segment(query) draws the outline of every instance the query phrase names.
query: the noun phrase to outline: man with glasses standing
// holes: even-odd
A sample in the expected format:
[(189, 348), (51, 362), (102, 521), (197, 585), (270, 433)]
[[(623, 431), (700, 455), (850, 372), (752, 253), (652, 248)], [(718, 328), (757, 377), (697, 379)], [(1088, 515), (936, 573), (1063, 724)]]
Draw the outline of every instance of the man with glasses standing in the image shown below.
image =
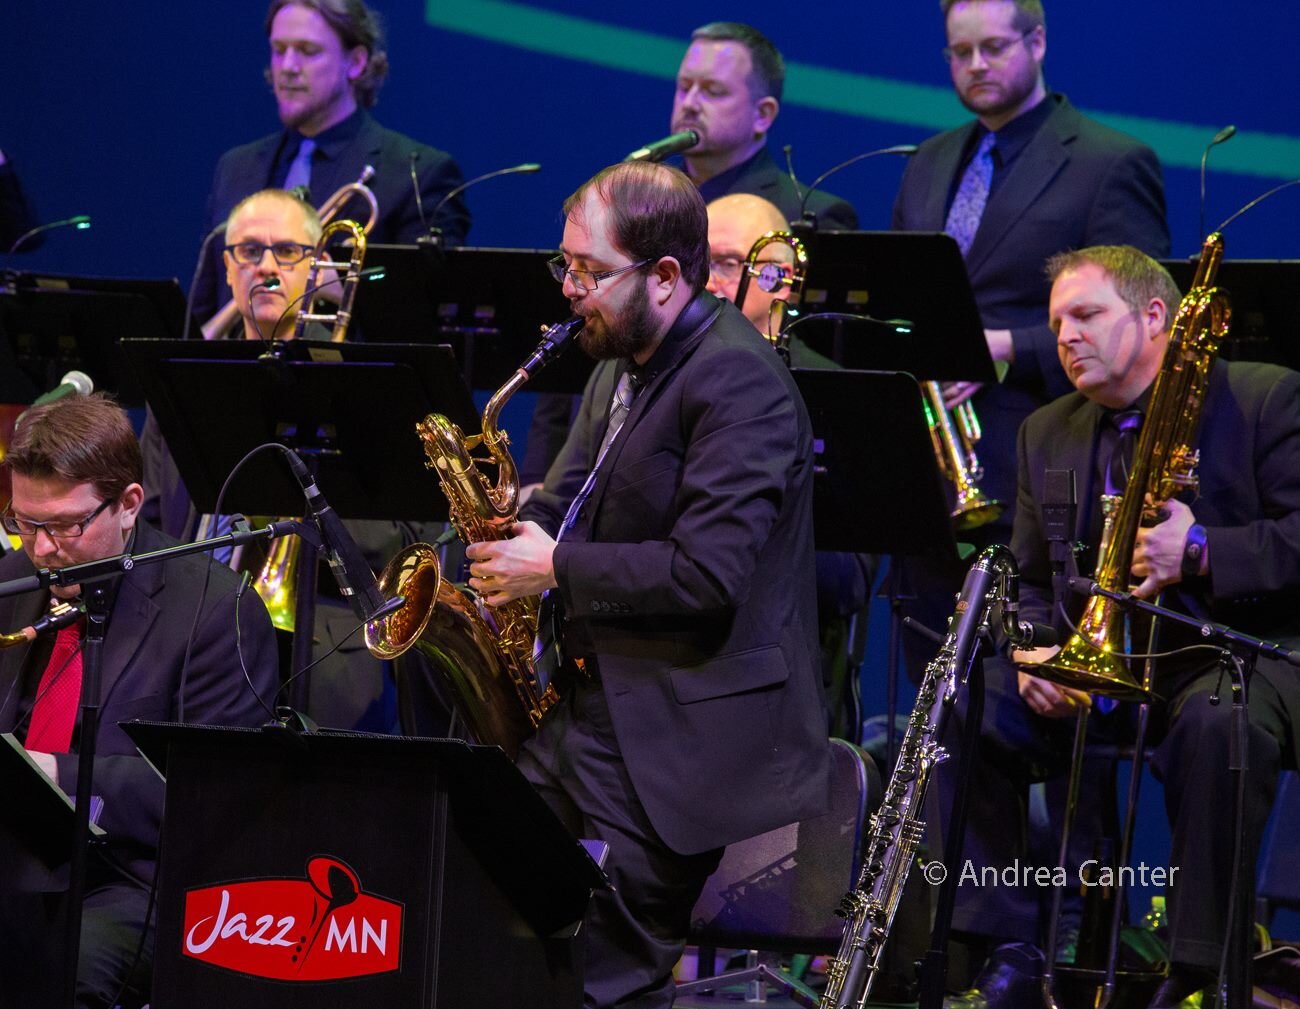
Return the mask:
[[(240, 579), (201, 554), (135, 567), (109, 585), (110, 610), (103, 650), (100, 727), (94, 765), (93, 794), (103, 800), (98, 822), (106, 841), (93, 849), (87, 872), (78, 976), (78, 1006), (111, 1006), (123, 990), (145, 996), (152, 959), (152, 929), (146, 923), (163, 803), (163, 784), (117, 723), (134, 719), (251, 726), (267, 719), (276, 684), (276, 655), (270, 618), (255, 592), (238, 593)], [(18, 426), (4, 464), (12, 476), (13, 497), (0, 514), (5, 530), (20, 537), (23, 551), (0, 559), (0, 581), (23, 577), (40, 568), (58, 569), (127, 552), (137, 555), (177, 544), (137, 519), (143, 496), (140, 448), (127, 416), (113, 401), (99, 395), (71, 396), (29, 410)], [(0, 729), (16, 734), (38, 766), (70, 796), (77, 791), (82, 620), (0, 653)], [(47, 934), (37, 907), (6, 896), (0, 914), (0, 989), (17, 1004), (31, 1005), (20, 992), (44, 992), (57, 976), (48, 959), (60, 944), (59, 933)], [(76, 602), (83, 588), (74, 585), (0, 599), (0, 627), (9, 632), (33, 625), (56, 602)]]
[(566, 200), (562, 257), (552, 267), (584, 326), (576, 340), (597, 361), (572, 432), (544, 485), (521, 511), (511, 539), (469, 545), (471, 585), (491, 605), (542, 592), (536, 669), (559, 686), (561, 698), (521, 750), (518, 765), (575, 835), (607, 841), (613, 890), (596, 894), (590, 910), (585, 982), (587, 1006), (667, 1007), (673, 1000), (672, 968), (683, 950), (691, 908), (727, 844), (823, 811), (829, 797), (829, 755), (818, 678), (812, 524), (812, 430), (797, 389), (777, 355), (736, 308), (707, 292), (709, 249), (705, 202), (685, 174), (667, 166), (633, 162), (604, 169)]
[[(986, 386), (961, 381), (944, 386), (950, 407), (970, 398), (984, 430), (979, 453), (984, 472), (980, 489), (1005, 506), (996, 522), (962, 535), (978, 547), (1009, 541), (1017, 496), (1016, 439), (1021, 422), (1035, 409), (1073, 390), (1057, 356), (1055, 338), (1046, 321), (1050, 287), (1044, 268), (1048, 258), (1061, 251), (1095, 245), (1132, 245), (1158, 259), (1170, 252), (1161, 171), (1154, 153), (1146, 146), (1081, 114), (1063, 95), (1047, 90), (1043, 70), (1048, 40), (1041, 0), (940, 0), (948, 41), (943, 53), (957, 97), (976, 120), (924, 141), (906, 168), (893, 210), (894, 229), (948, 232), (962, 252), (1000, 381)], [(959, 887), (953, 927), (994, 950), (987, 966), (960, 1004), (968, 1008), (1038, 1006), (1037, 979), (1042, 964), (1037, 892), (1032, 888)], [(1031, 778), (1028, 761), (1017, 756), (1012, 725), (1021, 725), (1028, 715), (1009, 665), (988, 663), (982, 777), (1004, 768), (1003, 780)], [(942, 628), (962, 575), (912, 562), (908, 570), (917, 599), (909, 610), (930, 627)], [(1001, 865), (1007, 824), (982, 815), (986, 782), (974, 787), (964, 853), (977, 865)], [(917, 676), (933, 650), (928, 642), (907, 641), (909, 671)], [(953, 799), (951, 773), (940, 772), (935, 793), (944, 816)], [(1095, 818), (1085, 804), (1075, 836), (1086, 837)], [(950, 748), (958, 746), (958, 718), (950, 719)], [(939, 829), (938, 810), (930, 816), (932, 835)]]

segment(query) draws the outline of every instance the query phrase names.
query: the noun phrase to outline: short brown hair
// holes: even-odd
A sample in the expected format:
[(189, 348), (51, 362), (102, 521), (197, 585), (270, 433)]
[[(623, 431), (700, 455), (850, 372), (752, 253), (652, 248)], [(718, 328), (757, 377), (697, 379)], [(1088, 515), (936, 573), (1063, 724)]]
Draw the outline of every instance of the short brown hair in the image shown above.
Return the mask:
[(29, 409), (16, 427), (11, 447), (3, 463), (12, 472), (33, 479), (57, 478), (76, 484), (91, 483), (103, 500), (116, 500), (130, 484), (142, 482), (143, 472), (140, 445), (127, 415), (114, 399), (101, 392), (88, 396), (72, 395)]
[[(1012, 27), (1021, 32), (1026, 33), (1039, 26), (1045, 26), (1045, 14), (1041, 0), (1010, 0), (1016, 6), (1016, 13), (1012, 22)], [(986, 0), (940, 0), (941, 11), (945, 21), (952, 7), (959, 2), (986, 2)]]
[(577, 189), (565, 202), (563, 208), (566, 218), (581, 213), (588, 192), (593, 189), (603, 204), (612, 211), (614, 245), (632, 259), (657, 261), (660, 257), (671, 256), (679, 262), (684, 280), (696, 291), (704, 287), (709, 276), (708, 218), (705, 203), (694, 183), (680, 170), (670, 166), (641, 161), (616, 164), (603, 169)]
[[(265, 30), (269, 37), (274, 17), (286, 6), (297, 5), (316, 11), (329, 25), (339, 39), (345, 51), (360, 46), (366, 49), (368, 56), (366, 67), (352, 85), (354, 96), (360, 105), (367, 108), (375, 105), (379, 90), (387, 76), (389, 68), (382, 23), (378, 13), (367, 7), (363, 0), (272, 0), (265, 20)], [(270, 79), (269, 68), (266, 76)]]
[(753, 100), (771, 96), (780, 101), (783, 95), (785, 68), (781, 54), (772, 41), (755, 27), (739, 22), (713, 22), (695, 29), (691, 36), (692, 40), (719, 41), (734, 41), (744, 45), (750, 54), (752, 67), (748, 84)]
[(1053, 283), (1064, 273), (1077, 270), (1086, 265), (1094, 265), (1101, 269), (1112, 283), (1118, 295), (1134, 311), (1143, 311), (1153, 298), (1158, 298), (1165, 304), (1167, 325), (1172, 321), (1181, 299), (1178, 287), (1169, 272), (1156, 260), (1132, 246), (1097, 246), (1058, 253), (1046, 262), (1046, 272)]

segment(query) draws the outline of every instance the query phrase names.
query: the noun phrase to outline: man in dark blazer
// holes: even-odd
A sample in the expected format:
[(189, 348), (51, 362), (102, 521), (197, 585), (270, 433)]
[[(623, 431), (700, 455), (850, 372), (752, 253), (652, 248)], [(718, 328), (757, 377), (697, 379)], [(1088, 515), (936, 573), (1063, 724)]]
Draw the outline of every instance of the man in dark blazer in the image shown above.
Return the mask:
[(608, 841), (614, 891), (596, 896), (591, 912), (586, 986), (589, 1006), (668, 1006), (672, 999), (671, 969), (682, 950), (691, 906), (727, 844), (823, 810), (829, 794), (825, 718), (818, 682), (812, 523), (812, 435), (799, 394), (783, 364), (739, 311), (704, 290), (709, 260), (705, 203), (685, 175), (667, 166), (638, 163), (606, 168), (569, 198), (558, 275), (585, 327), (577, 339), (598, 360), (573, 431), (543, 488), (531, 499), (510, 539), (470, 545), (471, 584), (491, 604), (543, 592), (539, 670), (555, 668), (563, 699), (521, 751), (520, 766), (576, 834)]
[[(444, 199), (463, 179), (452, 156), (382, 126), (368, 113), (389, 70), (378, 16), (360, 0), (273, 0), (265, 23), (271, 52), (268, 79), (274, 90), (283, 130), (226, 152), (217, 164), (205, 222), (209, 232), (222, 227), (231, 209), (242, 199), (262, 189), (307, 185), (317, 206), (343, 186), (357, 182), (367, 164), (376, 171), (369, 183), (380, 212), (369, 237), (374, 243), (413, 242), (432, 227), (440, 228), (445, 242), (459, 245), (466, 237), (471, 219), (462, 198)], [(224, 279), (220, 242), (213, 241), (206, 252), (194, 297), (194, 312), (200, 320), (206, 320), (232, 296)], [(370, 210), (363, 199), (353, 194), (336, 217), (367, 222)]]
[(1031, 411), (1071, 389), (1057, 361), (1054, 338), (1045, 323), (1048, 289), (1043, 263), (1056, 252), (1098, 244), (1131, 244), (1158, 258), (1168, 255), (1169, 241), (1160, 168), (1154, 153), (1140, 142), (1081, 115), (1063, 95), (1047, 92), (1042, 67), (1046, 50), (1046, 29), (1040, 0), (945, 0), (947, 53), (955, 92), (977, 120), (924, 141), (907, 165), (894, 206), (893, 228), (912, 231), (942, 231), (982, 138), (993, 133), (992, 174), (985, 206), (964, 259), (992, 356), (1007, 371), (999, 383), (982, 388), (961, 382), (946, 390), (952, 403), (971, 396), (983, 428), (981, 489), (1007, 506), (988, 541), (1005, 542), (1013, 520), (1016, 482), (1014, 444), (1019, 425)]
[[(1162, 503), (1163, 522), (1138, 531), (1131, 567), (1137, 594), (1192, 615), (1296, 647), (1300, 636), (1300, 374), (1270, 364), (1218, 361), (1211, 372), (1194, 445), (1200, 451), (1199, 492), (1189, 504), (1177, 499)], [(1091, 548), (1080, 569), (1091, 570), (1101, 525), (1098, 500), (1108, 476), (1114, 482), (1124, 416), (1134, 408), (1150, 418), (1151, 388), (1162, 362), (1179, 293), (1160, 264), (1130, 247), (1100, 247), (1063, 255), (1052, 260), (1051, 324), (1057, 335), (1062, 365), (1078, 391), (1034, 413), (1022, 428), (1019, 445), (1019, 506), (1011, 545), (1020, 564), (1022, 610), (1032, 620), (1055, 623), (1065, 639), (1070, 632), (1054, 606), (1042, 511), (1047, 469), (1074, 469), (1080, 505), (1075, 536)], [(1200, 649), (1158, 661), (1154, 689), (1165, 702), (1159, 714), (1168, 727), (1153, 762), (1164, 784), (1173, 835), (1169, 866), (1178, 868), (1168, 892), (1171, 974), (1151, 1006), (1169, 1009), (1216, 977), (1228, 920), (1231, 855), (1237, 832), (1229, 754), (1232, 704), (1209, 702), (1222, 672), (1215, 656)], [(1263, 658), (1249, 686), (1249, 748), (1243, 828), (1247, 866), (1251, 868), (1282, 768), (1296, 766), (1296, 726), (1300, 717), (1300, 686), (1292, 668)], [(1035, 676), (1033, 663), (1055, 654), (1056, 648), (1017, 654), (1023, 718), (1039, 723), (1073, 714), (1089, 697)], [(1161, 653), (1201, 642), (1199, 632), (1166, 622), (1153, 650)], [(1071, 618), (1077, 620), (1084, 600), (1071, 599)], [(996, 793), (986, 790), (986, 809)]]
[(779, 207), (787, 222), (802, 220), (803, 209), (815, 213), (819, 227), (849, 229), (857, 227), (857, 214), (848, 202), (819, 190), (807, 195), (772, 158), (767, 147), (767, 136), (779, 113), (784, 81), (784, 64), (780, 53), (765, 35), (750, 25), (732, 22), (714, 22), (696, 29), (678, 71), (671, 122), (671, 131), (696, 130), (701, 140), (684, 155), (686, 173), (699, 187), (706, 203), (729, 193), (748, 193), (763, 197)]
[[(138, 961), (163, 812), (163, 783), (118, 724), (133, 719), (252, 725), (269, 717), (277, 676), (273, 631), (264, 606), (254, 592), (237, 597), (238, 578), (200, 554), (135, 567), (110, 586), (110, 610), (103, 650), (100, 723), (91, 791), (104, 801), (99, 821), (107, 836), (89, 861), (78, 975), (78, 1006), (109, 1006), (121, 986), (144, 994), (152, 960), (152, 931)], [(113, 401), (98, 396), (65, 398), (30, 410), (19, 425), (5, 464), (13, 478), (13, 498), (2, 513), (5, 530), (21, 537), (23, 550), (0, 559), (0, 581), (31, 575), (34, 568), (58, 568), (127, 552), (138, 555), (177, 543), (136, 520), (143, 496), (139, 447), (127, 417)], [(0, 728), (17, 736), (39, 767), (69, 795), (76, 794), (79, 739), (76, 705), (81, 686), (80, 622), (0, 653)], [(50, 986), (48, 958), (61, 937), (44, 933), (39, 915), (20, 920), (14, 903), (6, 896), (3, 989), (8, 997), (28, 985), (34, 993)], [(0, 599), (0, 626), (9, 631), (31, 626), (50, 608), (50, 594), (40, 591)], [(75, 602), (82, 586), (53, 586), (55, 598)]]

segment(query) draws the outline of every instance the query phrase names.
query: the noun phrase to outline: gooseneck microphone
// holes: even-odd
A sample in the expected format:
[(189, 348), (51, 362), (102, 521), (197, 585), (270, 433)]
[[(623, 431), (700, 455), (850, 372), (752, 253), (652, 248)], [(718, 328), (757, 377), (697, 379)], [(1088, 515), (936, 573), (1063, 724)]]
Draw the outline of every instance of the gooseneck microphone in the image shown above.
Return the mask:
[(91, 226), (91, 218), (86, 215), (77, 215), (72, 217), (37, 226), (19, 236), (8, 249), (8, 254), (13, 254), (17, 252), (31, 239), (38, 235), (54, 229), (65, 227), (72, 227), (78, 230), (88, 230)]
[(815, 227), (816, 223), (815, 214), (811, 216), (807, 210), (808, 200), (826, 179), (846, 168), (861, 161), (882, 155), (891, 155), (912, 156), (918, 149), (917, 145), (903, 144), (875, 150), (856, 155), (835, 166), (818, 176), (805, 192), (800, 205), (800, 218), (807, 221)]
[(94, 391), (94, 385), (92, 379), (86, 374), (79, 370), (71, 370), (62, 377), (59, 385), (36, 398), (30, 406), (19, 414), (15, 421), (15, 427), (22, 422), (28, 411), (33, 408), (57, 401), (71, 395), (88, 396)]
[[(497, 177), (514, 174), (534, 174), (541, 170), (540, 163), (524, 163), (483, 174), (465, 182), (446, 193), (433, 209), (431, 216), (435, 223), (427, 227), (427, 234), (419, 240), (422, 244), (441, 245), (441, 230), (436, 223), (438, 213), (447, 203), (466, 190), (484, 181)], [(411, 172), (418, 199), (419, 193), (418, 180), (414, 171), (415, 162), (418, 158), (418, 152), (411, 152), (416, 156), (411, 159)]]
[(374, 575), (354, 540), (338, 515), (327, 502), (303, 460), (293, 450), (285, 449), (286, 458), (304, 493), (309, 514), (320, 531), (325, 554), (342, 596), (349, 604), (359, 620), (367, 622), (374, 620), (389, 608), (380, 591)]
[(698, 145), (700, 138), (698, 133), (691, 128), (670, 135), (632, 151), (623, 160), (627, 162), (643, 161), (658, 163), (672, 155), (686, 151)]
[(1204, 150), (1200, 163), (1200, 209), (1198, 238), (1204, 240), (1205, 235), (1206, 179), (1206, 170), (1208, 157), (1211, 149), (1235, 136), (1237, 132), (1237, 127), (1230, 124), (1219, 130), (1214, 136)]

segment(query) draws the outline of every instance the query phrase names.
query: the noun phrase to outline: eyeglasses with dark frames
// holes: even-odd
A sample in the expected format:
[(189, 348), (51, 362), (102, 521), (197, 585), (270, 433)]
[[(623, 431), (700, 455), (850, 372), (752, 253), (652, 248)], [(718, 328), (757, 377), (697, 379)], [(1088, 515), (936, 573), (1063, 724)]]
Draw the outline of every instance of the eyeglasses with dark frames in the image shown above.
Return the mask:
[(550, 259), (547, 263), (548, 269), (557, 283), (563, 284), (566, 274), (579, 292), (588, 293), (598, 288), (598, 283), (643, 266), (653, 261), (649, 258), (613, 270), (598, 272), (571, 269), (566, 264), (562, 255)]
[(27, 537), (35, 536), (39, 530), (44, 530), (51, 539), (70, 539), (82, 536), (88, 526), (117, 499), (113, 498), (104, 501), (83, 519), (71, 522), (59, 520), (43, 521), (36, 521), (16, 516), (12, 509), (12, 502), (7, 502), (0, 514), (0, 524), (9, 533)]
[(246, 266), (256, 266), (260, 264), (266, 252), (270, 250), (273, 257), (280, 266), (287, 267), (295, 265), (307, 257), (313, 250), (315, 246), (294, 242), (277, 242), (271, 245), (253, 241), (247, 241), (224, 246), (226, 250), (238, 264)]

